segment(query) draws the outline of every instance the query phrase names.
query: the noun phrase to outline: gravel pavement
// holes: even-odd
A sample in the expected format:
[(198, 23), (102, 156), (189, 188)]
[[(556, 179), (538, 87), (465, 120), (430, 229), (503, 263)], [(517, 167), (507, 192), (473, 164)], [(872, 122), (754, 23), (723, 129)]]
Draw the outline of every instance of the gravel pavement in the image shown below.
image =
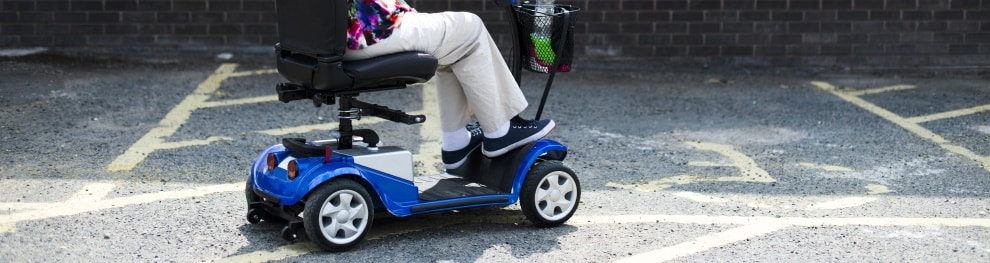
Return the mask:
[[(312, 242), (289, 243), (278, 236), (281, 226), (265, 223), (253, 225), (246, 222), (243, 187), (249, 165), (260, 152), (283, 137), (325, 138), (336, 116), (335, 107), (314, 108), (309, 102), (273, 102), (274, 86), (280, 79), (268, 59), (184, 59), (128, 61), (41, 55), (0, 59), (0, 188), (0, 262), (286, 261), (302, 262), (606, 262), (621, 261), (726, 262), (824, 262), (990, 262), (990, 80), (986, 72), (905, 74), (725, 68), (631, 70), (600, 67), (577, 67), (574, 72), (558, 74), (544, 115), (559, 125), (550, 136), (571, 148), (565, 163), (579, 174), (583, 190), (579, 211), (565, 226), (547, 229), (531, 227), (516, 206), (474, 209), (404, 218), (379, 218), (368, 238), (352, 251), (334, 254), (317, 251)], [(419, 171), (437, 172), (438, 133), (418, 126), (367, 120), (354, 123), (380, 132), (384, 143), (413, 150)], [(362, 100), (412, 112), (436, 108), (422, 95), (434, 87), (430, 83), (401, 90), (360, 95)], [(523, 89), (532, 104), (523, 116), (533, 116), (546, 75), (525, 74)]]

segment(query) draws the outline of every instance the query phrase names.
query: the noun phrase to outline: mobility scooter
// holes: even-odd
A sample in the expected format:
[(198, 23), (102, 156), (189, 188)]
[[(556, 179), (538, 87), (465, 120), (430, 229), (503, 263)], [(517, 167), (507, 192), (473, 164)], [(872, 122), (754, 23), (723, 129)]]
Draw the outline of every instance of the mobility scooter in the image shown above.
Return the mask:
[[(279, 40), (275, 47), (277, 70), (287, 82), (276, 85), (279, 101), (311, 100), (316, 106), (337, 104), (339, 128), (329, 140), (312, 140), (288, 138), (262, 152), (251, 168), (245, 191), (248, 206), (247, 219), (251, 224), (263, 221), (286, 223), (282, 231), (283, 238), (293, 242), (304, 235), (327, 251), (342, 251), (354, 247), (370, 231), (376, 213), (389, 213), (397, 217), (485, 206), (506, 206), (519, 202), (523, 213), (536, 227), (560, 226), (574, 214), (580, 201), (580, 184), (574, 172), (562, 163), (568, 152), (567, 147), (553, 140), (541, 139), (495, 158), (485, 158), (477, 148), (459, 168), (437, 175), (414, 175), (412, 152), (393, 146), (379, 146), (379, 134), (369, 129), (354, 129), (352, 122), (368, 115), (406, 124), (417, 124), (426, 121), (424, 115), (410, 115), (398, 110), (357, 100), (359, 93), (404, 89), (407, 85), (428, 81), (435, 73), (437, 61), (432, 55), (418, 52), (404, 52), (356, 61), (341, 61), (345, 49), (348, 5), (346, 0), (276, 0)], [(515, 38), (511, 66), (516, 82), (520, 81), (521, 60), (530, 60), (527, 69), (550, 74), (546, 88), (552, 86), (552, 76), (557, 71), (567, 71), (569, 67), (565, 44), (556, 45), (552, 50), (537, 50), (556, 42), (572, 45), (570, 14), (579, 10), (570, 6), (556, 5), (554, 14), (535, 14), (532, 6), (517, 4), (510, 0), (496, 0), (506, 9)], [(558, 25), (554, 38), (568, 41), (537, 39), (526, 27), (543, 18)], [(541, 114), (547, 93), (545, 89), (536, 119)]]

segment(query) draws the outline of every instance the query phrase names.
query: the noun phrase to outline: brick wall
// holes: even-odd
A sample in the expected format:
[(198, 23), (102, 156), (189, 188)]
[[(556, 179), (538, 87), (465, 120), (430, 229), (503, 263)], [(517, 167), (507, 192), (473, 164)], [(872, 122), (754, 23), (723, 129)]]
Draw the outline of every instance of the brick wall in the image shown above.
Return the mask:
[[(582, 7), (577, 28), (576, 45), (577, 56), (583, 61), (635, 61), (659, 63), (718, 63), (779, 66), (803, 65), (822, 66), (838, 65), (853, 66), (902, 67), (936, 65), (949, 66), (987, 66), (990, 62), (990, 0), (557, 0), (561, 3)], [(275, 14), (273, 0), (0, 0), (0, 48), (41, 46), (59, 50), (81, 50), (85, 52), (165, 52), (267, 51), (275, 40)], [(488, 0), (406, 0), (422, 12), (450, 10), (472, 11), (482, 16), (500, 43), (507, 44), (507, 38), (499, 33), (505, 31), (507, 24), (499, 9)]]
[(887, 67), (933, 65), (990, 65), (990, 0), (624, 0), (592, 1), (569, 1), (586, 8), (581, 18), (584, 23), (578, 39), (585, 57), (620, 57), (671, 58), (729, 63), (772, 65), (862, 65)]
[(246, 47), (269, 45), (274, 41), (276, 32), (273, 0), (267, 0), (0, 0), (0, 46), (39, 46), (61, 48), (86, 48), (94, 50), (119, 50), (198, 49), (203, 50), (230, 47)]

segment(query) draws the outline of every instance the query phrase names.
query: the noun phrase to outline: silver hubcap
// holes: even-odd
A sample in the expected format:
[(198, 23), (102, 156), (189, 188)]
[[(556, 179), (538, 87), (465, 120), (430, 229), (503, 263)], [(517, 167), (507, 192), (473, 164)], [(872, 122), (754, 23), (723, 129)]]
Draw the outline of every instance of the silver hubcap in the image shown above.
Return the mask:
[(535, 200), (540, 216), (548, 220), (559, 220), (568, 215), (576, 204), (577, 192), (577, 188), (574, 180), (569, 173), (561, 171), (554, 171), (543, 178), (540, 182), (535, 194)]
[(354, 191), (350, 190), (342, 190), (334, 193), (329, 197), (323, 205), (320, 212), (320, 225), (324, 236), (327, 240), (337, 244), (346, 244), (355, 241), (366, 227), (369, 219), (367, 202), (361, 195)]

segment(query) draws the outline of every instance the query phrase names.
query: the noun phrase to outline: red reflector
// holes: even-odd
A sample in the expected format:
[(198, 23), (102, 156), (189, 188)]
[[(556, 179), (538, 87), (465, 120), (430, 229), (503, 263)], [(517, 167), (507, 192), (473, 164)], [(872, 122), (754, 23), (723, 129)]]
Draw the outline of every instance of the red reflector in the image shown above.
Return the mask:
[(274, 153), (269, 153), (267, 157), (267, 165), (268, 171), (271, 171), (275, 169), (277, 165), (277, 159)]
[(331, 152), (331, 147), (328, 145), (326, 145), (325, 148), (325, 157), (324, 164), (326, 164), (330, 163), (331, 156), (332, 150)]
[(290, 160), (287, 166), (287, 175), (290, 180), (291, 180), (296, 178), (298, 174), (298, 169), (297, 164), (295, 160)]

